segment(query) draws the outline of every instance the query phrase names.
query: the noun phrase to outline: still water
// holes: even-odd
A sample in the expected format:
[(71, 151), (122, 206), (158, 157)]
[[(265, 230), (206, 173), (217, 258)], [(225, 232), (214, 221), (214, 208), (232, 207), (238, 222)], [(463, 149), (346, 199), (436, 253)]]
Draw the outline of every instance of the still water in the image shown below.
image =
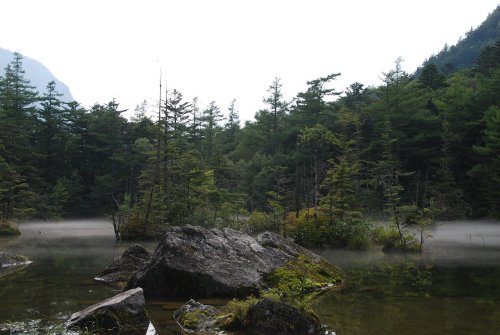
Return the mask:
[[(408, 254), (385, 254), (378, 248), (362, 252), (339, 250), (315, 250), (343, 269), (348, 278), (344, 290), (323, 296), (313, 307), (323, 322), (338, 335), (361, 334), (500, 334), (500, 222), (475, 221), (442, 223), (434, 227), (429, 238), (425, 243), (425, 251), (422, 255)], [(0, 324), (30, 323), (37, 327), (45, 327), (66, 321), (72, 313), (114, 295), (117, 291), (92, 280), (95, 275), (128, 247), (128, 243), (115, 244), (112, 224), (105, 220), (83, 220), (70, 222), (30, 223), (20, 225), (22, 236), (18, 238), (0, 238), (0, 250), (26, 255), (34, 262), (13, 275), (0, 278)], [(159, 335), (179, 334), (171, 314), (185, 301), (155, 300), (148, 302), (148, 313)], [(201, 300), (216, 305), (225, 304), (224, 300)], [(156, 244), (147, 242), (142, 245), (152, 252)], [(10, 332), (0, 330), (2, 335)]]

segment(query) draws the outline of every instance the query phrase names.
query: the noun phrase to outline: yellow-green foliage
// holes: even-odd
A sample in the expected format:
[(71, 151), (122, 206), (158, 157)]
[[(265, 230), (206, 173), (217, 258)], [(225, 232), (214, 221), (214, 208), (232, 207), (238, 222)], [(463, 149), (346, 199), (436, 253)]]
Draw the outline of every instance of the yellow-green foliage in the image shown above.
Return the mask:
[(182, 326), (187, 329), (192, 329), (192, 330), (196, 329), (198, 325), (201, 318), (205, 316), (209, 316), (205, 310), (198, 309), (194, 309), (196, 310), (189, 311), (183, 314), (179, 321)]
[(420, 251), (419, 245), (415, 243), (416, 241), (413, 235), (404, 232), (403, 237), (407, 244), (401, 244), (401, 238), (397, 229), (395, 225), (390, 225), (388, 226), (382, 225), (377, 227), (373, 231), (373, 236), (374, 240), (383, 244), (383, 250), (394, 250), (411, 251), (415, 252)]
[(390, 226), (380, 225), (375, 228), (373, 232), (373, 236), (374, 240), (381, 243), (385, 246), (394, 246), (399, 242), (400, 238), (399, 234), (395, 226)]
[(274, 230), (273, 222), (265, 213), (257, 211), (253, 211), (250, 215), (248, 221), (248, 230), (252, 232), (257, 232), (269, 230)]
[(245, 325), (246, 316), (251, 306), (255, 305), (259, 301), (255, 296), (250, 296), (243, 300), (234, 299), (229, 301), (225, 308), (225, 314), (219, 317), (221, 327), (231, 329), (244, 327)]
[(315, 209), (312, 208), (301, 210), (297, 216), (295, 212), (290, 213), (285, 220), (285, 224), (288, 235), (293, 236), (297, 243), (307, 246), (322, 246), (326, 245), (338, 247), (346, 247), (354, 249), (364, 249), (368, 247), (369, 243), (369, 237), (372, 227), (372, 222), (369, 220), (363, 220), (354, 212), (349, 212), (343, 211), (344, 216), (342, 217), (329, 210), (325, 207), (319, 207)]
[(304, 245), (317, 245), (326, 243), (326, 237), (328, 233), (329, 220), (325, 210), (319, 208), (316, 210), (312, 208), (308, 208), (300, 211), (298, 217), (295, 212), (289, 213), (285, 221), (287, 233), (292, 236), (300, 243)]
[[(316, 297), (320, 290), (342, 282), (343, 275), (337, 268), (324, 261), (315, 261), (308, 259), (305, 255), (302, 255), (289, 262), (286, 266), (278, 268), (266, 278), (268, 284), (270, 288), (260, 292), (260, 297), (278, 301), (283, 301), (293, 305), (317, 318), (309, 308), (310, 302)], [(219, 316), (219, 324), (221, 328), (232, 329), (245, 327), (245, 319), (250, 308), (260, 300), (252, 296), (244, 300), (239, 300), (233, 299), (227, 305), (222, 315)]]
[(4, 236), (19, 235), (21, 234), (20, 230), (18, 228), (11, 226), (9, 222), (5, 221), (0, 221), (0, 236)]
[(315, 262), (302, 255), (300, 255), (297, 259), (290, 261), (287, 266), (278, 268), (266, 278), (270, 285), (279, 295), (286, 296), (292, 296), (304, 294), (319, 289), (333, 285), (342, 281), (342, 275), (338, 269), (331, 265), (323, 261)]

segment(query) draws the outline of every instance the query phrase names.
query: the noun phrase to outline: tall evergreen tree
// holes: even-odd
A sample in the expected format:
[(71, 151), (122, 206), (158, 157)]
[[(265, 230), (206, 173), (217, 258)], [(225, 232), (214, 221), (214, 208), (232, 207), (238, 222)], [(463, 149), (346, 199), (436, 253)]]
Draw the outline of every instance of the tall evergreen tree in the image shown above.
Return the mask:
[(217, 150), (216, 148), (217, 144), (217, 138), (221, 131), (221, 127), (220, 123), (224, 118), (219, 108), (213, 100), (203, 111), (202, 118), (203, 149), (203, 156), (205, 157), (206, 161), (210, 163)]

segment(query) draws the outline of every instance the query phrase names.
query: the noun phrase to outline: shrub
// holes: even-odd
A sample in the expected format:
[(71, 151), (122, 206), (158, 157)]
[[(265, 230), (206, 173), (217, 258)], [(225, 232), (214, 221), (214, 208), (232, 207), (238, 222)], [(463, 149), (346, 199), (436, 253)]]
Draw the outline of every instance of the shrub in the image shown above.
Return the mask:
[(316, 209), (305, 209), (299, 212), (298, 218), (295, 212), (289, 214), (285, 222), (287, 230), (297, 243), (307, 246), (323, 246), (325, 245), (337, 247), (346, 247), (354, 249), (364, 249), (368, 247), (369, 243), (369, 237), (371, 233), (373, 225), (372, 221), (359, 219), (355, 215), (351, 215), (347, 218), (343, 219), (333, 217), (333, 221), (329, 215), (327, 209), (320, 207)]
[(274, 226), (272, 221), (265, 213), (257, 211), (253, 211), (249, 216), (247, 229), (249, 232), (276, 231), (276, 227)]
[(5, 221), (0, 221), (0, 236), (11, 236), (20, 235), (21, 233), (19, 229), (15, 227), (12, 226), (9, 222)]
[(402, 241), (396, 226), (392, 225), (384, 226), (386, 225), (380, 225), (374, 229), (373, 237), (375, 241), (382, 243), (384, 251), (393, 250), (415, 251), (419, 250), (418, 245), (415, 244), (415, 239), (413, 235), (403, 231), (403, 236), (404, 244)]

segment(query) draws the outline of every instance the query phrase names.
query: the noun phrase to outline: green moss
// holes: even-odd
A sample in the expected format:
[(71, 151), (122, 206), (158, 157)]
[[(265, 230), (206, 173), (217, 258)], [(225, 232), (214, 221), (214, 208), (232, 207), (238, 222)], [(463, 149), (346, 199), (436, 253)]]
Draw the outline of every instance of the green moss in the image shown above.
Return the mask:
[(20, 235), (21, 233), (19, 229), (10, 225), (9, 222), (5, 221), (0, 221), (0, 236), (13, 236)]
[[(318, 321), (318, 317), (309, 307), (311, 302), (327, 288), (333, 287), (342, 283), (343, 275), (338, 268), (322, 260), (315, 260), (303, 255), (299, 255), (296, 259), (289, 261), (285, 266), (277, 268), (269, 275), (265, 279), (269, 288), (260, 292), (260, 299), (267, 298), (276, 301), (282, 301), (290, 304), (303, 311)], [(257, 297), (251, 296), (244, 300), (232, 299), (218, 317), (218, 324), (221, 329), (240, 329), (246, 327), (248, 310), (260, 300)]]
[(234, 299), (228, 302), (225, 308), (224, 313), (218, 316), (218, 323), (222, 328), (231, 329), (235, 329), (244, 327), (247, 314), (251, 306), (252, 306), (260, 300), (253, 296), (250, 296), (243, 300)]
[[(251, 296), (244, 300), (240, 300), (234, 299), (230, 301), (222, 312), (218, 316), (217, 326), (221, 329), (231, 330), (242, 329), (252, 326), (249, 322), (251, 322), (248, 317), (248, 313), (251, 307), (258, 303), (261, 300), (266, 298), (277, 301), (284, 301), (281, 297), (275, 295), (275, 291), (267, 291), (262, 293), (262, 297), (258, 299), (252, 296)], [(306, 303), (305, 300), (296, 300), (295, 303), (285, 302), (299, 309), (320, 323), (318, 315), (309, 307), (309, 302)]]
[(198, 309), (194, 309), (196, 310), (189, 311), (183, 314), (181, 318), (179, 319), (179, 323), (185, 328), (191, 330), (196, 330), (199, 324), (201, 319), (208, 317), (211, 317), (210, 313), (205, 310)]
[(276, 291), (280, 296), (292, 296), (310, 293), (310, 292), (329, 287), (342, 282), (343, 276), (339, 269), (324, 261), (313, 261), (302, 255), (300, 255), (297, 259), (290, 261), (286, 266), (278, 268), (269, 275), (266, 279), (271, 289)]

